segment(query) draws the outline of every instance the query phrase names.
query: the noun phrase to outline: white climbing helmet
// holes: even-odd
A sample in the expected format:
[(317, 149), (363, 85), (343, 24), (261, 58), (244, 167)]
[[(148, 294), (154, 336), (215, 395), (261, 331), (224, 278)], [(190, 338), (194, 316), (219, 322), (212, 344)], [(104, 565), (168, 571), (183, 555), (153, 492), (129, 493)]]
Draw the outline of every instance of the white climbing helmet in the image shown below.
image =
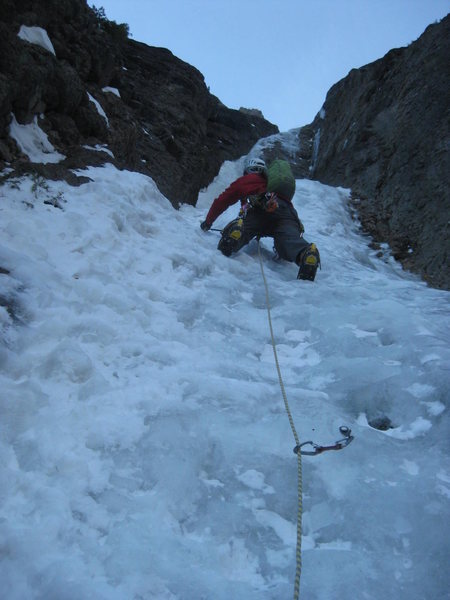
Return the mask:
[(244, 167), (244, 175), (251, 173), (266, 173), (267, 169), (264, 160), (257, 158), (247, 158)]

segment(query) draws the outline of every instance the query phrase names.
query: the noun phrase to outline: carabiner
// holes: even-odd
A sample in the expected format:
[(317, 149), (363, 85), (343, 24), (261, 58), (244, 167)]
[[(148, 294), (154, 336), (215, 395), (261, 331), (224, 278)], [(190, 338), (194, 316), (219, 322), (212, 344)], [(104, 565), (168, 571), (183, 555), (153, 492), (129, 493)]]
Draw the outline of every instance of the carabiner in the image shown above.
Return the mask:
[[(341, 426), (339, 429), (340, 433), (344, 436), (344, 438), (335, 442), (335, 444), (330, 446), (321, 446), (311, 441), (308, 441), (296, 446), (293, 450), (297, 455), (300, 451), (300, 454), (304, 455), (315, 456), (323, 452), (331, 450), (339, 450), (349, 445), (354, 438), (351, 434), (351, 429), (345, 426)], [(310, 444), (313, 448), (313, 451), (301, 450), (301, 448), (305, 446)]]
[[(307, 455), (314, 456), (320, 453), (319, 448), (320, 448), (318, 445), (311, 441), (307, 441), (297, 446), (292, 451), (297, 454), (300, 452), (303, 455)], [(313, 451), (301, 450), (302, 446), (303, 447), (307, 445), (311, 445), (312, 446), (314, 450)]]

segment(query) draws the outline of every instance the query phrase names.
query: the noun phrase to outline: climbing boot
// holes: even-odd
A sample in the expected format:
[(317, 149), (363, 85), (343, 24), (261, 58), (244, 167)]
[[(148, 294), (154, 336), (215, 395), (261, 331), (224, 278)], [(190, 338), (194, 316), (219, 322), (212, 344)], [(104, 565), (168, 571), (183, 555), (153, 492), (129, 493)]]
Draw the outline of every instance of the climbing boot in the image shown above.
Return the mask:
[(243, 230), (243, 217), (238, 217), (232, 221), (223, 229), (221, 238), (218, 245), (218, 249), (226, 256), (230, 256), (232, 253), (236, 252), (239, 248)]
[(319, 252), (315, 244), (313, 243), (307, 247), (299, 257), (297, 264), (299, 265), (299, 269), (297, 279), (305, 280), (314, 281), (317, 270), (320, 265), (320, 257)]

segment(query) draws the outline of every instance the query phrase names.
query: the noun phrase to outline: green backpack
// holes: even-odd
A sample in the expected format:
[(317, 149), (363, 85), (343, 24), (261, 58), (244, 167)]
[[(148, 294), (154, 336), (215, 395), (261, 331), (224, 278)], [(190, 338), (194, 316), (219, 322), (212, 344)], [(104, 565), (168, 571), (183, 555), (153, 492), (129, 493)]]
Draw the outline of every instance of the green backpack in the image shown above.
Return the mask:
[(286, 160), (276, 159), (267, 167), (267, 192), (275, 192), (280, 198), (291, 201), (295, 191), (295, 180), (290, 165)]

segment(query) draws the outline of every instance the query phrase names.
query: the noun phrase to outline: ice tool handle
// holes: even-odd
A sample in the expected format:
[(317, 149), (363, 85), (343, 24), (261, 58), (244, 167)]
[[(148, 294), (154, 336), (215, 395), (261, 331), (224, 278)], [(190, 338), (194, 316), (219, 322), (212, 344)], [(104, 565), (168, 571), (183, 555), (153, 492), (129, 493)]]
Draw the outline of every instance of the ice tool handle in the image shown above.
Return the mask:
[[(340, 433), (344, 436), (341, 440), (336, 441), (334, 445), (328, 446), (321, 446), (311, 441), (308, 441), (298, 445), (293, 449), (294, 453), (298, 454), (299, 452), (303, 455), (315, 456), (320, 454), (325, 451), (334, 450), (339, 450), (349, 445), (354, 438), (351, 434), (351, 430), (345, 426), (341, 426), (339, 429)], [(311, 450), (302, 450), (303, 446), (311, 445), (313, 449)]]

